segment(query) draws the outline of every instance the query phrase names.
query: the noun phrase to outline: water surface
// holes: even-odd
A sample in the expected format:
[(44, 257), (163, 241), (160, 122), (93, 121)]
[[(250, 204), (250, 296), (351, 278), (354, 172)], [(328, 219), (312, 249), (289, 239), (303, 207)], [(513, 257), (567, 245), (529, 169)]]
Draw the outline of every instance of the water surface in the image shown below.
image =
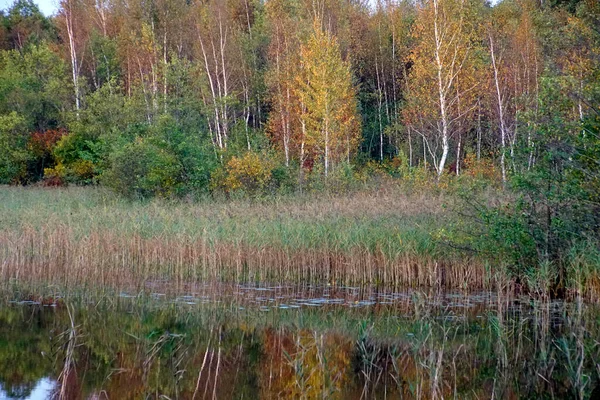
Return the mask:
[(52, 296), (40, 298), (20, 294), (0, 306), (0, 399), (33, 399), (60, 398), (76, 399), (327, 398), (465, 398), (594, 398), (600, 370), (600, 313), (597, 306), (509, 297), (495, 293), (423, 292), (356, 287), (205, 284), (176, 290), (161, 282), (152, 282), (141, 293), (125, 291), (101, 298)]

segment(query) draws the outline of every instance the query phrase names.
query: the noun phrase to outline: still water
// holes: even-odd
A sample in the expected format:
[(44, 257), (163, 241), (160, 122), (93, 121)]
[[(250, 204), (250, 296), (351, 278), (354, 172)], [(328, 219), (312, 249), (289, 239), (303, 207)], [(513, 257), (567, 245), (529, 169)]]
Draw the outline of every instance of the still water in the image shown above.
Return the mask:
[(539, 399), (597, 398), (600, 369), (600, 311), (597, 306), (576, 302), (539, 301), (525, 297), (516, 298), (495, 293), (459, 293), (380, 290), (372, 287), (257, 286), (215, 284), (173, 289), (163, 283), (154, 282), (141, 291), (78, 297), (14, 295), (0, 305), (0, 399), (175, 399), (338, 398), (343, 399), (382, 398)]

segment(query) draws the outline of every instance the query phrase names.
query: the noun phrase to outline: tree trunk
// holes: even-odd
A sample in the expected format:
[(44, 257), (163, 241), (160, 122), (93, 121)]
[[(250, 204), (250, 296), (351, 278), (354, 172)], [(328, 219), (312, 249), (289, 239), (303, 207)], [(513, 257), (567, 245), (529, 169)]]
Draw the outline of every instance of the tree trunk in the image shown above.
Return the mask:
[(444, 171), (445, 164), (449, 153), (449, 143), (448, 120), (446, 98), (446, 89), (444, 84), (443, 71), (443, 66), (441, 58), (441, 46), (442, 40), (438, 28), (438, 0), (433, 0), (435, 17), (434, 21), (435, 45), (435, 55), (437, 71), (438, 94), (439, 98), (440, 115), (442, 142), (442, 155), (439, 163), (437, 166), (438, 181), (440, 179)]
[(73, 18), (72, 1), (67, 1), (62, 4), (64, 4), (65, 16), (69, 47), (70, 57), (71, 61), (72, 79), (74, 87), (75, 105), (77, 116), (79, 119), (80, 101), (79, 78), (79, 63), (75, 41), (75, 35), (73, 23)]
[(494, 74), (494, 78), (496, 93), (496, 97), (498, 106), (501, 137), (501, 169), (503, 186), (507, 185), (506, 184), (506, 164), (505, 160), (506, 156), (506, 136), (507, 138), (506, 126), (504, 116), (504, 108), (503, 99), (501, 93), (498, 70), (495, 54), (493, 38), (490, 34), (489, 38), (490, 42), (490, 52)]

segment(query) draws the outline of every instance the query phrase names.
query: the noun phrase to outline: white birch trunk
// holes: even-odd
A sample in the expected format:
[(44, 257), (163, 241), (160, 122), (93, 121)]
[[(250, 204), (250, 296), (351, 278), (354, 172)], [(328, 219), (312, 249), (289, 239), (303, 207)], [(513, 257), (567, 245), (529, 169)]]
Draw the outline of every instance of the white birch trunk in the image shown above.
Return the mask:
[(446, 91), (443, 75), (444, 66), (441, 59), (442, 45), (443, 38), (441, 37), (438, 26), (438, 0), (433, 0), (434, 8), (434, 16), (435, 56), (437, 72), (438, 94), (439, 98), (440, 116), (442, 143), (442, 154), (439, 162), (436, 168), (437, 169), (438, 179), (442, 176), (449, 151), (449, 140), (448, 123)]
[(72, 79), (74, 87), (75, 105), (77, 116), (79, 119), (80, 101), (79, 78), (79, 63), (75, 41), (75, 35), (73, 23), (73, 17), (72, 2), (70, 1), (63, 2), (63, 6), (65, 13), (66, 26), (68, 38), (72, 75)]
[(501, 135), (501, 169), (503, 185), (506, 185), (506, 161), (505, 163), (506, 155), (506, 144), (507, 134), (504, 113), (504, 106), (500, 86), (498, 68), (497, 66), (493, 39), (491, 35), (489, 36), (490, 44), (490, 52), (492, 63), (496, 93), (496, 97), (498, 106), (500, 131)]

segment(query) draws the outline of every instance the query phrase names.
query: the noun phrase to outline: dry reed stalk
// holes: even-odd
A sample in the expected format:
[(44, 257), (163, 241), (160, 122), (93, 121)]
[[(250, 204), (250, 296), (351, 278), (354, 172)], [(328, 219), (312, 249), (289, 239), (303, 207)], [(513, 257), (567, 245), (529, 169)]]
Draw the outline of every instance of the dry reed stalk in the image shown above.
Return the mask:
[(109, 231), (101, 231), (78, 237), (67, 225), (54, 229), (28, 229), (21, 232), (0, 232), (0, 272), (3, 280), (56, 284), (67, 286), (88, 285), (103, 287), (143, 286), (147, 280), (167, 280), (179, 283), (210, 280), (292, 282), (328, 283), (342, 285), (373, 283), (392, 286), (486, 289), (492, 287), (484, 266), (475, 260), (437, 260), (430, 256), (405, 253), (390, 258), (380, 248), (374, 251), (358, 246), (345, 250), (324, 247), (320, 248), (291, 249), (279, 246), (259, 246), (241, 242), (214, 241), (205, 236), (198, 238), (179, 236), (144, 238), (138, 235), (121, 236)]
[(70, 321), (70, 326), (67, 332), (63, 333), (66, 335), (68, 332), (67, 341), (67, 345), (63, 367), (58, 378), (60, 389), (57, 396), (57, 400), (67, 400), (72, 398), (76, 395), (73, 391), (72, 382), (71, 382), (74, 378), (73, 376), (76, 372), (74, 368), (74, 353), (76, 346), (77, 334), (73, 314), (69, 306), (67, 304), (67, 310)]
[(199, 390), (202, 374), (206, 365), (208, 354), (210, 350), (211, 338), (209, 338), (209, 339), (206, 350), (204, 355), (203, 360), (198, 376), (197, 382), (195, 388), (195, 390), (192, 397), (192, 400), (195, 400)]

